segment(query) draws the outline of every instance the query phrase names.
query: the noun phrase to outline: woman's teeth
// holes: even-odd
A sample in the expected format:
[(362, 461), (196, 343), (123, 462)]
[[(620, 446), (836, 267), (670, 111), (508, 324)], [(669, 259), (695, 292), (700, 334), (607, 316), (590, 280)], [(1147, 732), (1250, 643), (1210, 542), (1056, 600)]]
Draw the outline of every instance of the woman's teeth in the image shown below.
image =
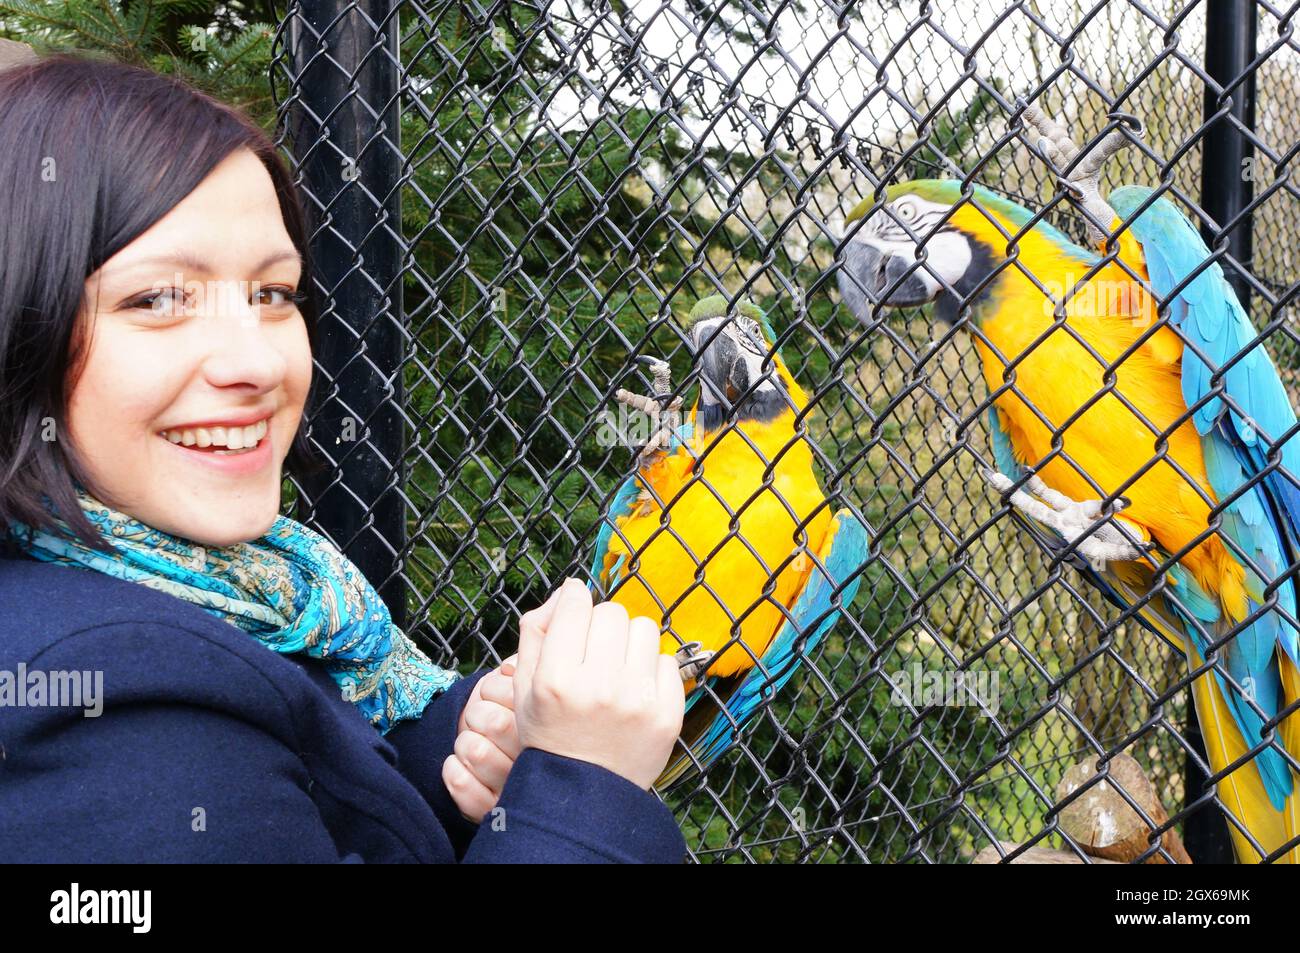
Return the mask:
[[(252, 451), (268, 431), (268, 420), (264, 419), (255, 424), (242, 427), (219, 427), (172, 430), (163, 431), (160, 435), (169, 442), (204, 450), (220, 455), (230, 455)], [(227, 449), (214, 449), (222, 446)]]

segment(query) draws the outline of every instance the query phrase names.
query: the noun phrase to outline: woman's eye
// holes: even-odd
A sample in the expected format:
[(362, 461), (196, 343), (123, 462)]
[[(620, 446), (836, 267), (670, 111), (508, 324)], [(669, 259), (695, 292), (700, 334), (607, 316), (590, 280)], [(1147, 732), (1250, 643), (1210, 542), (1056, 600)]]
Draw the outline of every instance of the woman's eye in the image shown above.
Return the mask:
[(126, 307), (133, 309), (150, 311), (158, 315), (172, 316), (182, 312), (184, 307), (185, 297), (183, 290), (175, 288), (168, 288), (133, 299)]
[[(255, 304), (275, 307), (293, 304), (301, 304), (305, 299), (305, 295), (300, 293), (296, 289), (284, 287), (260, 288), (254, 297), (263, 300), (255, 300)], [(266, 300), (264, 296), (273, 296), (273, 300)]]

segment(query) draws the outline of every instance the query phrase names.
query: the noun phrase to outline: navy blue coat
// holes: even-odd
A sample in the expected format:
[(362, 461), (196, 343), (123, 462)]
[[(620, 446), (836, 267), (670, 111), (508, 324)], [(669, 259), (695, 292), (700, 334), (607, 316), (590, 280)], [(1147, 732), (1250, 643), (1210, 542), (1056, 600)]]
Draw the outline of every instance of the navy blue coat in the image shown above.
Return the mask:
[(102, 712), (90, 718), (78, 707), (18, 706), (0, 696), (0, 862), (682, 862), (685, 843), (670, 811), (653, 795), (601, 766), (527, 748), (513, 767), (495, 812), (477, 826), (461, 817), (441, 780), (441, 766), (453, 747), (459, 715), (480, 673), (462, 679), (431, 703), (421, 719), (400, 722), (384, 736), (370, 726), (317, 661), (274, 652), (232, 625), (170, 595), (82, 568), (0, 557), (0, 680), (24, 670), (103, 672)]

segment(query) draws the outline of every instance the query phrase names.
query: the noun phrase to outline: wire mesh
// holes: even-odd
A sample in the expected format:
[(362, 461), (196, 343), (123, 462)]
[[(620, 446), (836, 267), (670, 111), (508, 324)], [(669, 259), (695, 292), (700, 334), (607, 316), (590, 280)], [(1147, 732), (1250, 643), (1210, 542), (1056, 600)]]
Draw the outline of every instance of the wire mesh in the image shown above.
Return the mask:
[[(1224, 812), (1216, 790), (1189, 780), (1189, 668), (1168, 645), (1105, 600), (978, 476), (993, 461), (985, 415), (990, 399), (973, 335), (938, 324), (933, 306), (854, 314), (840, 298), (848, 210), (888, 182), (937, 177), (969, 179), (1034, 210), (1082, 244), (1084, 222), (1022, 130), (1022, 103), (1035, 102), (1084, 142), (1108, 127), (1113, 109), (1140, 116), (1146, 136), (1106, 165), (1102, 183), (1162, 185), (1199, 226), (1205, 95), (1229, 96), (1205, 71), (1204, 6), (1194, 1), (974, 0), (970, 2), (780, 3), (765, 0), (323, 3), (293, 2), (279, 25), (273, 81), (290, 151), (317, 228), (318, 289), (340, 345), (318, 373), (325, 395), (312, 436), (340, 473), (331, 486), (354, 511), (340, 546), (379, 549), (364, 569), (434, 655), (470, 669), (513, 653), (518, 613), (540, 603), (567, 574), (586, 578), (599, 530), (648, 433), (616, 415), (616, 389), (649, 390), (639, 355), (663, 357), (688, 404), (701, 373), (678, 322), (698, 299), (717, 293), (756, 302), (774, 327), (783, 359), (812, 400), (806, 428), (831, 507), (848, 507), (871, 528), (859, 596), (792, 679), (708, 771), (668, 795), (696, 861), (964, 861), (997, 844), (1051, 847), (1087, 858), (1060, 824), (1062, 778), (1078, 763), (1095, 785), (1121, 751), (1138, 761), (1173, 819), (1149, 826), (1182, 830), (1191, 816)], [(1287, 175), (1300, 135), (1294, 11), (1259, 2), (1252, 168), (1254, 258), (1221, 263), (1253, 288), (1251, 311), (1289, 391), (1295, 393), (1296, 190)], [(933, 703), (922, 688), (960, 671), (972, 679), (955, 704)], [(320, 488), (298, 488), (302, 518), (320, 522), (327, 507)]]

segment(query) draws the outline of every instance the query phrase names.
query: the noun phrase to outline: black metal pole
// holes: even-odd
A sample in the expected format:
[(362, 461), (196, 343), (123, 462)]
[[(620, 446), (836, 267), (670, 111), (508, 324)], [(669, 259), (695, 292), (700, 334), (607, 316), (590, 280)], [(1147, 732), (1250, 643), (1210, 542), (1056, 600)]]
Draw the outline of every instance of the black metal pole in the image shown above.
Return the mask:
[[(1205, 72), (1222, 88), (1232, 91), (1222, 95), (1207, 85), (1204, 98), (1204, 116), (1207, 121), (1218, 115), (1203, 139), (1202, 207), (1220, 227), (1220, 231), (1203, 224), (1202, 235), (1213, 251), (1225, 237), (1228, 255), (1244, 269), (1249, 267), (1252, 254), (1252, 218), (1248, 215), (1231, 227), (1223, 227), (1247, 209), (1253, 197), (1253, 139), (1241, 130), (1255, 130), (1256, 79), (1250, 66), (1256, 54), (1256, 13), (1254, 0), (1207, 0)], [(1250, 286), (1239, 270), (1225, 258), (1220, 263), (1247, 311), (1250, 304)]]
[[(1201, 206), (1220, 228), (1202, 225), (1202, 236), (1213, 251), (1225, 244), (1229, 258), (1220, 259), (1225, 275), (1248, 312), (1250, 307), (1250, 286), (1233, 261), (1248, 269), (1252, 254), (1252, 217), (1246, 216), (1230, 227), (1223, 227), (1241, 214), (1253, 198), (1253, 140), (1241, 130), (1255, 129), (1255, 78), (1249, 67), (1256, 53), (1256, 13), (1254, 0), (1207, 0), (1205, 71), (1221, 89), (1232, 90), (1224, 95), (1207, 85), (1204, 101), (1205, 120), (1215, 119), (1204, 136), (1201, 193)], [(1190, 815), (1184, 826), (1184, 844), (1195, 863), (1233, 863), (1233, 852), (1226, 822), (1220, 811), (1204, 809)], [(1190, 755), (1187, 760), (1185, 795), (1189, 803), (1203, 794), (1208, 780)], [(1204, 744), (1189, 689), (1187, 738), (1201, 758), (1205, 757)]]
[(398, 22), (389, 0), (302, 0), (288, 37), (294, 96), (288, 123), (304, 189), (313, 198), (307, 210), (316, 230), (312, 245), (314, 271), (323, 299), (315, 371), (320, 405), (311, 418), (311, 440), (336, 465), (320, 477), (304, 479), (298, 516), (331, 538), (377, 588), (398, 625), (406, 625), (405, 586), (400, 572), (406, 536), (401, 487), (404, 452), (402, 365), (405, 336), (402, 302), (401, 171)]

